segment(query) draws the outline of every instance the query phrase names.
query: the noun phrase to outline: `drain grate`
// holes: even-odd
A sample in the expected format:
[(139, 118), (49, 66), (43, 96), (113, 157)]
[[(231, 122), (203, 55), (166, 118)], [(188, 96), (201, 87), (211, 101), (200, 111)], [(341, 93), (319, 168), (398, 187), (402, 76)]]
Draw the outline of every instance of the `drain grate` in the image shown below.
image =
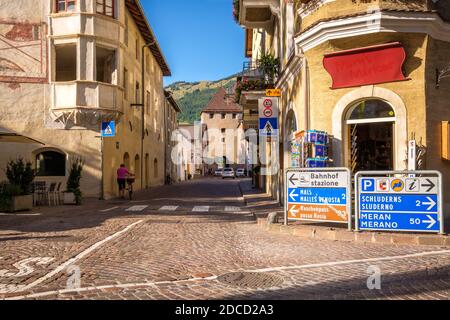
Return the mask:
[(275, 275), (262, 273), (250, 272), (233, 272), (235, 273), (230, 273), (219, 276), (217, 280), (222, 283), (229, 285), (245, 288), (260, 289), (276, 287), (280, 287), (284, 282), (283, 278)]

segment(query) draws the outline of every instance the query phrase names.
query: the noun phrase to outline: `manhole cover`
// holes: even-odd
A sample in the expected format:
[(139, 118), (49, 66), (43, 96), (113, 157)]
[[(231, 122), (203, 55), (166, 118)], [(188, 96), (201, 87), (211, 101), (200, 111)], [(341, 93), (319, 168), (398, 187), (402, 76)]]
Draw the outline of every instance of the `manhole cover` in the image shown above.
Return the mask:
[(222, 275), (218, 277), (218, 281), (226, 284), (246, 288), (255, 288), (253, 289), (265, 288), (280, 287), (284, 282), (283, 278), (278, 276), (269, 274), (252, 272), (236, 272)]

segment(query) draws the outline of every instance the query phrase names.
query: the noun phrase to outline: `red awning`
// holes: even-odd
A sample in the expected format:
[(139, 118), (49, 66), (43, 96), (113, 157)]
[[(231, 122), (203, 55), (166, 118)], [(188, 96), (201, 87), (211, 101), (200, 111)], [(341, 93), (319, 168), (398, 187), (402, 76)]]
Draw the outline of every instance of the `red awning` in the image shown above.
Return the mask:
[(332, 89), (352, 87), (390, 82), (401, 81), (407, 80), (403, 74), (402, 67), (406, 59), (406, 53), (401, 43), (396, 42), (387, 44), (349, 50), (326, 54), (323, 63), (325, 68), (331, 76), (333, 81)]

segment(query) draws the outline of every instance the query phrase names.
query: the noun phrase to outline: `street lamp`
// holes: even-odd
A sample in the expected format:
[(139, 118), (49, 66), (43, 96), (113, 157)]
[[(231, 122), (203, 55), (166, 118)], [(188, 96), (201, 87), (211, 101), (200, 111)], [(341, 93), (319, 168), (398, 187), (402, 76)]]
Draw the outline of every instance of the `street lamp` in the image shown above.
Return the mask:
[(141, 182), (141, 188), (144, 189), (144, 151), (145, 129), (145, 49), (152, 46), (157, 42), (154, 39), (153, 41), (143, 46), (141, 52), (141, 69), (142, 67), (141, 73), (142, 77), (141, 79), (142, 91), (141, 95), (142, 103), (131, 104), (131, 106), (141, 107), (141, 157), (140, 162), (141, 166), (140, 170)]

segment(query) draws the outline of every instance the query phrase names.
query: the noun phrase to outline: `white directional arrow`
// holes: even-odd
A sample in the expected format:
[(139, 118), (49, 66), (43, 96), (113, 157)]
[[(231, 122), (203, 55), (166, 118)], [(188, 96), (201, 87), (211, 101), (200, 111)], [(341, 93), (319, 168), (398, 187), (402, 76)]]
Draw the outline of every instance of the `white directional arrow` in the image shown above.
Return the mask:
[(292, 207), (289, 212), (290, 214), (291, 212), (292, 216), (296, 217), (297, 213), (299, 213), (299, 210), (296, 209), (297, 206), (296, 205)]
[(433, 209), (436, 205), (437, 204), (432, 198), (428, 197), (427, 196), (427, 200), (430, 202), (423, 202), (423, 205), (428, 205), (429, 207), (428, 206), (427, 211), (429, 211)]
[(295, 189), (291, 191), (289, 195), (290, 199), (295, 202), (296, 199), (294, 198), (298, 196), (298, 194), (297, 194)]
[(428, 225), (427, 229), (431, 229), (437, 222), (432, 216), (428, 215), (427, 214), (427, 218), (430, 220), (424, 220), (423, 223), (429, 223), (429, 227)]

